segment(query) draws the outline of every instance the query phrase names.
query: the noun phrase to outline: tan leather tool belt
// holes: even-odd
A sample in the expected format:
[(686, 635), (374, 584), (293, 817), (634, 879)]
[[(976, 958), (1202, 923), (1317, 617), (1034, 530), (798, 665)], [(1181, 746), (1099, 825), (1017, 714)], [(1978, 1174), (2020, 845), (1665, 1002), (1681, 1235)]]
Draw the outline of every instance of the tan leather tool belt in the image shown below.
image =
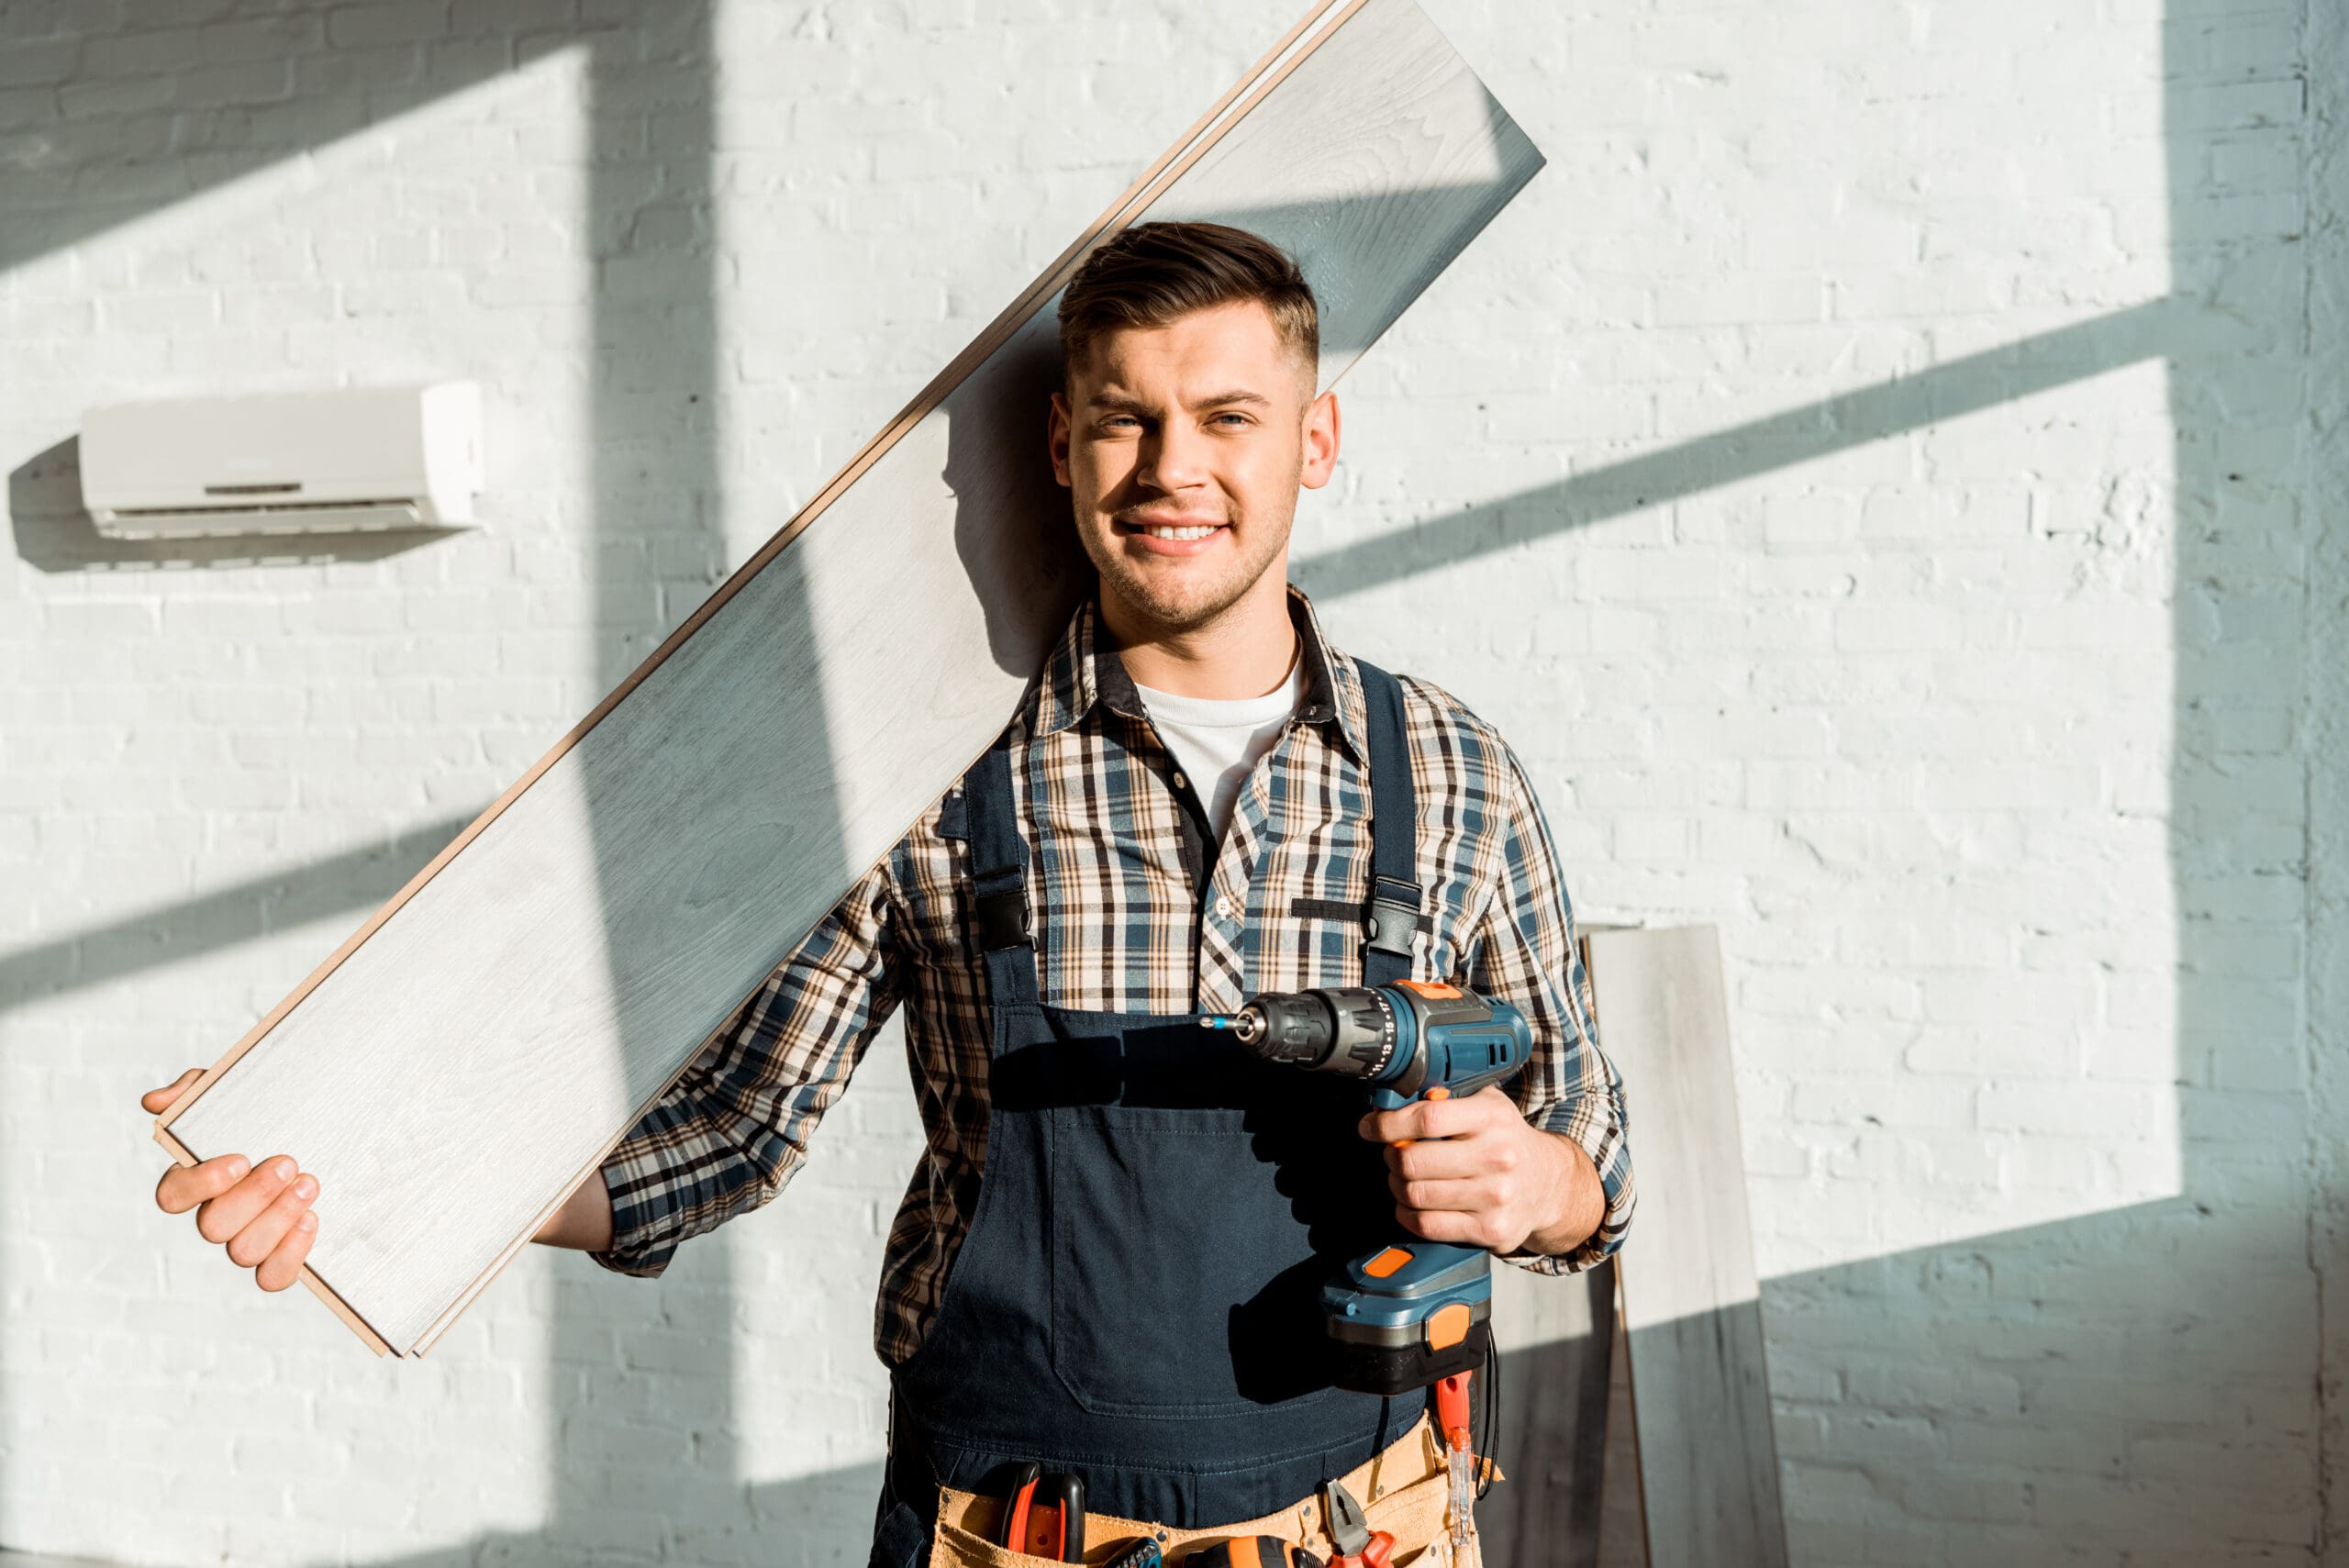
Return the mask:
[[(1444, 1560), (1444, 1552), (1427, 1550), (1445, 1533), (1447, 1479), (1444, 1453), (1425, 1415), (1408, 1432), (1340, 1481), (1364, 1508), (1371, 1529), (1391, 1532), (1396, 1541), (1393, 1562), (1397, 1568), (1417, 1563), (1428, 1568)], [(1198, 1529), (1183, 1530), (1155, 1522), (1088, 1513), (1085, 1523), (1086, 1563), (1104, 1564), (1143, 1535), (1155, 1537), (1170, 1562), (1188, 1550), (1231, 1537), (1273, 1536), (1306, 1548), (1326, 1561), (1337, 1553), (1318, 1494), (1263, 1518)], [(1054, 1568), (1051, 1561), (991, 1543), (1001, 1529), (1004, 1500), (941, 1487), (930, 1568)], [(1468, 1551), (1453, 1560), (1453, 1568), (1477, 1568), (1476, 1542), (1472, 1536)]]

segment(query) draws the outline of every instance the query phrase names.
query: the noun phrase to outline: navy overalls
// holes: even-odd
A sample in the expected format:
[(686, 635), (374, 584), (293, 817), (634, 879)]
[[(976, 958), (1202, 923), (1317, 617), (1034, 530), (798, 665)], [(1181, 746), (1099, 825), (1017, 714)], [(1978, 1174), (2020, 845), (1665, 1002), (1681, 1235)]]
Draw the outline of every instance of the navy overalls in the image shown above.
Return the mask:
[[(1420, 1404), (1346, 1392), (1330, 1385), (1318, 1289), (1342, 1261), (1377, 1244), (1393, 1228), (1381, 1153), (1355, 1130), (1367, 1105), (1357, 1084), (1255, 1062), (1226, 1034), (1197, 1028), (1197, 1016), (1078, 1011), (1041, 1004), (1025, 888), (1030, 851), (1015, 817), (1008, 731), (963, 780), (965, 823), (977, 901), (974, 925), (991, 990), (990, 1124), (978, 1202), (933, 1323), (918, 1351), (894, 1371), (891, 1446), (872, 1568), (905, 1568), (927, 1559), (938, 1485), (985, 1494), (1006, 1464), (1027, 1460), (1083, 1475), (1089, 1510), (1192, 1529), (1256, 1518), (1290, 1505), (1370, 1458), (1416, 1419)], [(1391, 675), (1358, 662), (1369, 700), (1374, 893), (1363, 984), (1408, 979), (1419, 895), (1412, 862), (1416, 806), (1398, 686)]]

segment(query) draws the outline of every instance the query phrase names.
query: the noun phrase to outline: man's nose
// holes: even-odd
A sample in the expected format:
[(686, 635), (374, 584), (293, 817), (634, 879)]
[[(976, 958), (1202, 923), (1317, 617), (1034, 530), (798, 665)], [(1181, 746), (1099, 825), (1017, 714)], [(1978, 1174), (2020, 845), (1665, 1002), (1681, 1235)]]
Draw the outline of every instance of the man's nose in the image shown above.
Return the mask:
[(1207, 476), (1207, 452), (1205, 436), (1173, 420), (1163, 422), (1143, 445), (1142, 479), (1153, 488), (1171, 493), (1202, 484)]

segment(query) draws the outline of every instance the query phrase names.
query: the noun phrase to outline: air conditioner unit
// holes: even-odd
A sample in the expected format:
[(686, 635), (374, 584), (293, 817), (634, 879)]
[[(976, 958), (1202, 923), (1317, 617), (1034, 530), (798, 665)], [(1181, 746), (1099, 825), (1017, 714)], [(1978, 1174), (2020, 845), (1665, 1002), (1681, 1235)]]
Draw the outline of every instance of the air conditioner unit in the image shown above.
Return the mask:
[(473, 382), (142, 401), (91, 408), (79, 436), (83, 503), (99, 532), (113, 538), (143, 539), (468, 526), (483, 479), (480, 392)]

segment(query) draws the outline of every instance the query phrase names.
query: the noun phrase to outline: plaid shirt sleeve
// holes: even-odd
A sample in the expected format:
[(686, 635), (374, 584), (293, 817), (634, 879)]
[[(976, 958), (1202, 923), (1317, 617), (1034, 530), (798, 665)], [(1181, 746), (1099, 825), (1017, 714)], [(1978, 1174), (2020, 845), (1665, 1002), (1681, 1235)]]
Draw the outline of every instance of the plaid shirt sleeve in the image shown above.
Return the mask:
[(1599, 1047), (1592, 1025), (1588, 984), (1575, 936), (1571, 906), (1540, 803), (1517, 758), (1503, 748), (1508, 766), (1508, 795), (1501, 855), (1502, 879), (1474, 933), (1468, 983), (1482, 994), (1511, 999), (1524, 1010), (1534, 1038), (1533, 1058), (1510, 1088), (1531, 1123), (1572, 1140), (1590, 1157), (1605, 1191), (1606, 1211), (1598, 1229), (1577, 1249), (1560, 1257), (1521, 1252), (1504, 1255), (1508, 1261), (1553, 1275), (1584, 1270), (1614, 1254), (1626, 1236), (1635, 1201), (1622, 1083)]
[(785, 960), (609, 1154), (601, 1167), (615, 1213), (613, 1246), (588, 1255), (607, 1269), (645, 1277), (659, 1276), (682, 1242), (774, 1198), (805, 1158), (808, 1137), (897, 1001), (889, 966), (890, 910), (885, 862), (863, 878)]

